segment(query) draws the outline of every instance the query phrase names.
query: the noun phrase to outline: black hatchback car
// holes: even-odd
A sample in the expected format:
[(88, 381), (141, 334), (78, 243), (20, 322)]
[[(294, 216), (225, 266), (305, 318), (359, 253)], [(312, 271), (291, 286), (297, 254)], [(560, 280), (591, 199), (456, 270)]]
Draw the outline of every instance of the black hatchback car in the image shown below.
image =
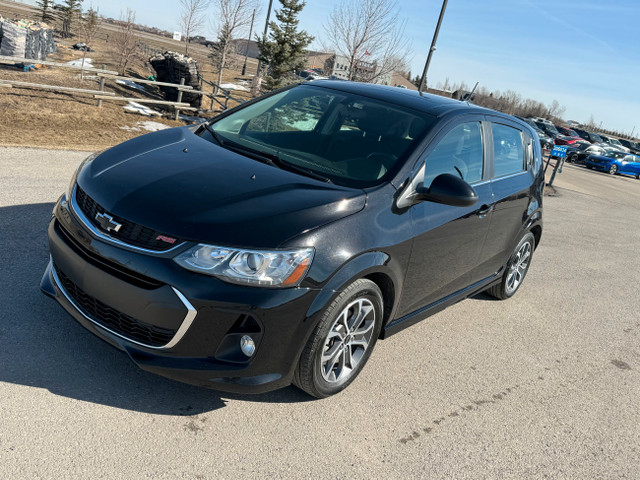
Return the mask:
[(396, 88), (347, 82), (318, 81), (281, 90), (235, 108), (200, 126), (184, 127), (148, 134), (87, 158), (77, 170), (66, 193), (57, 202), (49, 229), (51, 261), (42, 279), (42, 291), (55, 298), (84, 327), (124, 352), (142, 369), (185, 382), (234, 392), (263, 392), (293, 383), (315, 397), (325, 397), (343, 390), (361, 371), (379, 338), (385, 338), (454, 303), (484, 290), (501, 300), (512, 296), (522, 284), (542, 232), (543, 175), (540, 146), (531, 127), (513, 117), (453, 100)]

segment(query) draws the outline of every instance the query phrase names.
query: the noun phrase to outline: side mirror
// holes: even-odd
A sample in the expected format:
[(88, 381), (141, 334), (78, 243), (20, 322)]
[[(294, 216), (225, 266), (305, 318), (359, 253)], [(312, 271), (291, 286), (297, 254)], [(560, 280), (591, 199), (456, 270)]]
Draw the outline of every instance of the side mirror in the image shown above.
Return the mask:
[(473, 205), (478, 201), (478, 197), (473, 187), (457, 176), (450, 174), (441, 174), (434, 178), (431, 185), (428, 189), (423, 186), (418, 187), (416, 199), (423, 201), (428, 201), (447, 205), (464, 207)]

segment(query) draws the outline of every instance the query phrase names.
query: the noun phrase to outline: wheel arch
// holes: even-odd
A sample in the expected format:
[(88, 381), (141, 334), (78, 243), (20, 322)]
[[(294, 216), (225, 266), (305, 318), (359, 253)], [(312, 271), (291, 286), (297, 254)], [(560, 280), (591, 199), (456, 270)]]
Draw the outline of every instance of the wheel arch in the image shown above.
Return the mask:
[(335, 297), (352, 283), (361, 278), (370, 280), (379, 287), (383, 297), (383, 319), (382, 326), (386, 325), (391, 318), (397, 306), (401, 287), (401, 276), (390, 267), (390, 256), (383, 252), (367, 252), (353, 259), (342, 266), (330, 279), (313, 301), (307, 312), (307, 318), (315, 315), (332, 302)]

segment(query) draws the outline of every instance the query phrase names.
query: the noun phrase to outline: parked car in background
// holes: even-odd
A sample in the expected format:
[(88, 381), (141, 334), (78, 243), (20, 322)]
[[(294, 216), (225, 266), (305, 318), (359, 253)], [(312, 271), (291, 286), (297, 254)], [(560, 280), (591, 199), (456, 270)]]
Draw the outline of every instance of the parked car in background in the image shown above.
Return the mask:
[(580, 136), (573, 130), (567, 127), (561, 126), (556, 126), (556, 128), (563, 137), (561, 138), (566, 139), (567, 143), (565, 144), (572, 144), (588, 142)]
[(640, 154), (640, 143), (631, 141), (626, 139), (619, 139), (619, 142), (624, 146), (628, 148), (632, 154)]
[(306, 81), (310, 81), (323, 79), (327, 79), (327, 77), (319, 74), (313, 70), (302, 70), (304, 71), (299, 71), (295, 73), (297, 76)]
[(573, 128), (572, 130), (574, 130), (579, 136), (593, 144), (597, 144), (604, 143), (602, 139), (598, 134), (581, 129), (577, 128)]
[(577, 164), (583, 164), (588, 156), (594, 154), (605, 154), (606, 152), (605, 148), (601, 146), (591, 144), (587, 142), (579, 143), (572, 145), (567, 145), (566, 160), (567, 162)]
[(548, 151), (552, 149), (554, 144), (553, 138), (552, 138), (545, 132), (532, 120), (527, 118), (517, 117), (518, 118), (526, 123), (531, 126), (538, 135), (540, 142), (540, 144), (543, 150)]
[(553, 124), (547, 121), (543, 121), (531, 119), (537, 126), (539, 128), (545, 132), (548, 136), (555, 140), (558, 136), (562, 135), (558, 131)]
[(612, 175), (619, 174), (633, 175), (640, 180), (640, 157), (615, 150), (609, 150), (608, 152), (598, 155), (589, 155), (585, 160), (585, 165), (589, 168), (607, 172)]
[[(514, 296), (523, 283), (542, 234), (544, 177), (540, 147), (530, 126), (512, 116), (450, 99), (387, 86), (331, 81), (299, 83), (244, 103), (200, 125), (173, 128), (142, 136), (86, 158), (77, 169), (66, 192), (58, 200), (48, 228), (50, 259), (40, 287), (89, 331), (119, 349), (144, 370), (188, 383), (229, 391), (259, 393), (294, 384), (314, 397), (328, 397), (346, 388), (362, 370), (377, 342), (483, 290), (499, 300)], [(406, 355), (401, 340), (393, 344), (397, 358)], [(390, 365), (400, 376), (408, 361)]]
[(629, 153), (630, 153), (630, 149), (624, 146), (616, 139), (612, 137), (600, 134), (600, 136), (604, 142), (608, 144), (612, 147), (624, 152)]

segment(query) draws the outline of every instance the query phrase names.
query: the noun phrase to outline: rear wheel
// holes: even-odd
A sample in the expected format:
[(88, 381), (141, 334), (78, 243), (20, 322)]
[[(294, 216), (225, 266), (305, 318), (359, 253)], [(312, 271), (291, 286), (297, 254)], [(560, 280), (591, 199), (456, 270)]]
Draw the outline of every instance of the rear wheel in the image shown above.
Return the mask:
[(515, 294), (523, 282), (529, 268), (535, 246), (535, 238), (531, 232), (526, 233), (518, 244), (508, 262), (500, 284), (494, 286), (487, 290), (488, 294), (496, 298), (501, 300), (509, 298)]
[(363, 368), (373, 349), (380, 332), (382, 322), (383, 300), (380, 290), (374, 282), (366, 279), (359, 279), (344, 290), (325, 311), (319, 323), (314, 330), (302, 353), (294, 379), (295, 385), (316, 398), (324, 398), (335, 394), (343, 390), (353, 381)]
[(640, 170), (636, 175), (636, 179), (640, 179)]
[(618, 168), (616, 164), (612, 164), (609, 169), (608, 173), (612, 175), (613, 175), (617, 174), (618, 170)]

